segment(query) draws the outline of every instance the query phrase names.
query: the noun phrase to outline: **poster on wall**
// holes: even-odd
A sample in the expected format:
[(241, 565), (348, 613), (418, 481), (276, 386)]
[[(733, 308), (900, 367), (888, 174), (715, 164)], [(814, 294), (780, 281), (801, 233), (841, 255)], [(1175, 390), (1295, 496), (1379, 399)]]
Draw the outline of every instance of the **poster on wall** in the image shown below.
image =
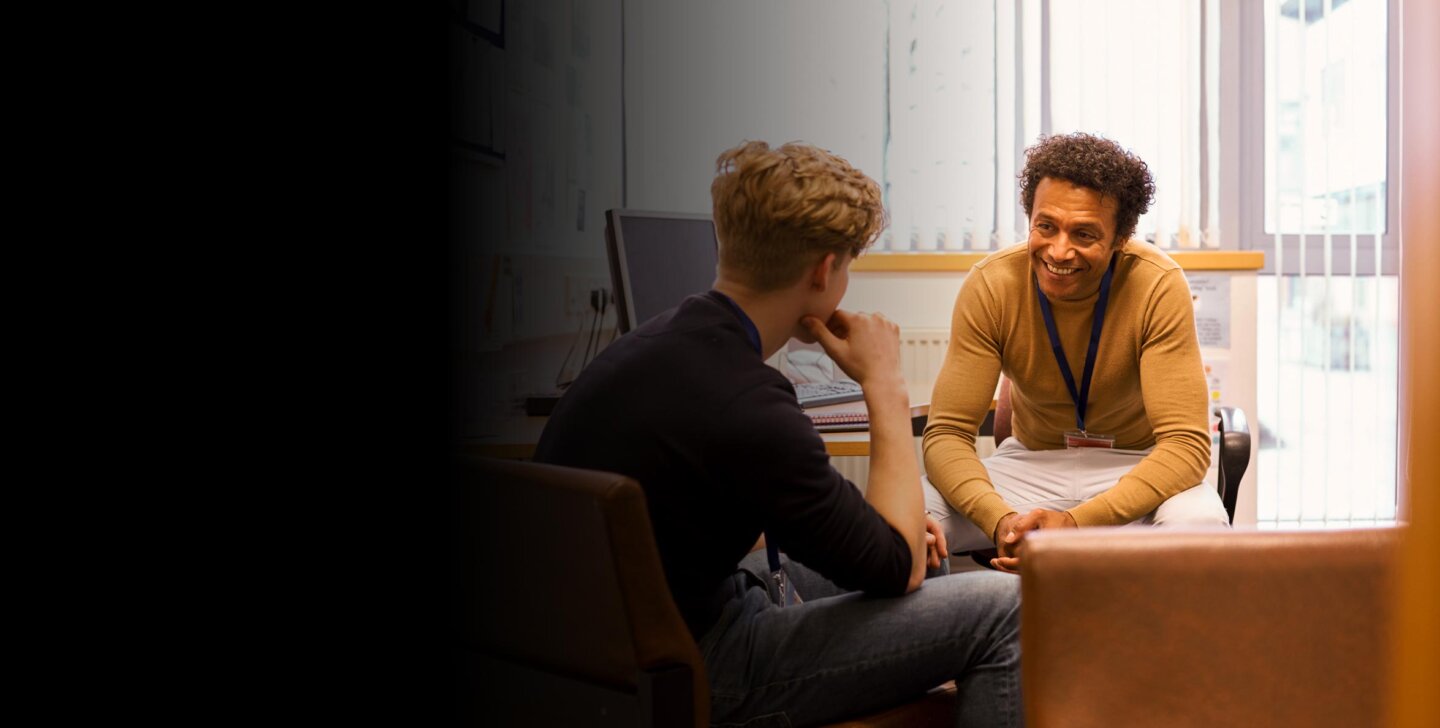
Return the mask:
[(1214, 415), (1215, 410), (1226, 403), (1228, 370), (1228, 356), (1211, 354), (1204, 357), (1202, 361), (1205, 373), (1207, 410), (1211, 415), (1208, 419), (1208, 426), (1211, 443), (1211, 467), (1204, 481), (1214, 487), (1218, 471), (1220, 444), (1220, 432), (1219, 421)]
[(1191, 274), (1186, 276), (1190, 287), (1198, 337), (1201, 348), (1230, 349), (1230, 276), (1226, 274)]

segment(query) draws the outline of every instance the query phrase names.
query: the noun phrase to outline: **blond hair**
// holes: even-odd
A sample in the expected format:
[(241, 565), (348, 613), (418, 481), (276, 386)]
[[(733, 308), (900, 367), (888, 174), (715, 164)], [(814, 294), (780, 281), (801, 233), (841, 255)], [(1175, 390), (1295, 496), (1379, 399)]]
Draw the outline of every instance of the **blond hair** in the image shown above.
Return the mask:
[(711, 188), (714, 219), (720, 244), (719, 257), (721, 268), (738, 277), (741, 282), (763, 292), (790, 285), (828, 253), (857, 256), (874, 241), (887, 222), (878, 184), (840, 157), (811, 145), (794, 142), (772, 149), (764, 142), (749, 141), (720, 154)]

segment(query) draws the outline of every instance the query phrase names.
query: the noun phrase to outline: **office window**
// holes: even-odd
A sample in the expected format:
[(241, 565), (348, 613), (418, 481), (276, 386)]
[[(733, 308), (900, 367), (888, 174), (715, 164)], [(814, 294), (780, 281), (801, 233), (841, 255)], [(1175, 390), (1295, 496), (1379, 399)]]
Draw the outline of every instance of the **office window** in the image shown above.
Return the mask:
[(1397, 284), (1396, 276), (1267, 276), (1258, 278), (1258, 357), (1259, 453), (1257, 469), (1257, 519), (1263, 527), (1324, 527), (1393, 523), (1396, 514)]
[[(1042, 134), (1084, 130), (1114, 138), (1144, 157), (1157, 177), (1157, 199), (1136, 234), (1166, 248), (1239, 248), (1265, 251), (1267, 264), (1258, 281), (1257, 435), (1257, 513), (1262, 526), (1319, 527), (1393, 522), (1396, 510), (1396, 429), (1398, 202), (1389, 181), (1397, 178), (1394, 32), (1398, 0), (1267, 0), (1230, 4), (1215, 0), (1145, 1), (930, 2), (906, 0), (889, 3), (886, 32), (885, 152), (882, 178), (893, 222), (882, 245), (894, 251), (991, 250), (1025, 238), (1027, 226), (1016, 200), (1015, 176), (1023, 165), (1023, 149)], [(1220, 140), (1220, 112), (1234, 112), (1242, 133)], [(1222, 88), (1221, 37), (1231, 66)], [(1222, 181), (1233, 205), (1220, 210)], [(1232, 162), (1221, 170), (1221, 143)], [(1221, 213), (1229, 220), (1221, 241)]]
[(1254, 5), (1244, 20), (1250, 40), (1263, 46), (1263, 59), (1249, 80), (1263, 97), (1263, 119), (1247, 119), (1248, 129), (1263, 134), (1263, 155), (1248, 161), (1245, 172), (1264, 193), (1243, 199), (1247, 246), (1265, 250), (1268, 264), (1258, 284), (1259, 400), (1258, 518), (1263, 527), (1312, 527), (1363, 525), (1393, 522), (1396, 512), (1397, 293), (1398, 238), (1390, 222), (1399, 218), (1388, 185), (1396, 168), (1391, 83), (1396, 54), (1389, 41), (1394, 4), (1386, 0), (1269, 0)]
[(890, 3), (886, 36), (886, 116), (883, 182), (893, 222), (882, 244), (892, 250), (990, 250), (1027, 238), (1028, 224), (1018, 206), (1016, 176), (1023, 166), (1023, 150), (1044, 134), (1084, 131), (1112, 138), (1146, 159), (1157, 179), (1157, 200), (1137, 226), (1137, 235), (1166, 248), (1218, 247), (1218, 2), (1193, 0), (1157, 3), (1150, 0), (1048, 0), (1033, 3), (908, 1)]
[(1266, 16), (1266, 108), (1265, 128), (1268, 156), (1265, 174), (1266, 196), (1265, 233), (1323, 233), (1372, 236), (1386, 232), (1387, 93), (1386, 0), (1271, 1)]

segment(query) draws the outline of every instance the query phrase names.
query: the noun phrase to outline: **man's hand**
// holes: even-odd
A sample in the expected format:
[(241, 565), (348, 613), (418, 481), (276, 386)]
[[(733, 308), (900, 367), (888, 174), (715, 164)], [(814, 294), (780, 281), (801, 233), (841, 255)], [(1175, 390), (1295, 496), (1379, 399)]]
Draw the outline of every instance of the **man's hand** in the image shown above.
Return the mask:
[(900, 371), (898, 326), (879, 314), (853, 313), (837, 309), (826, 323), (810, 315), (802, 319), (801, 323), (845, 373), (864, 388), (873, 379), (892, 377), (902, 382)]
[(869, 418), (870, 440), (870, 473), (865, 499), (904, 539), (910, 551), (911, 572), (906, 585), (906, 593), (919, 589), (924, 579), (926, 562), (932, 560), (927, 547), (929, 540), (923, 511), (924, 501), (908, 409), (908, 394), (899, 364), (899, 331), (897, 326), (880, 315), (851, 313), (836, 308), (825, 323), (813, 316), (806, 316), (799, 322), (844, 372), (862, 386)]
[(1014, 530), (1014, 523), (1020, 518), (1019, 514), (1013, 512), (1001, 518), (997, 525), (994, 538), (998, 554), (998, 558), (991, 559), (991, 566), (999, 570), (1015, 574), (1018, 567), (1018, 551), (1020, 540)]
[(991, 560), (991, 565), (999, 570), (1011, 573), (1019, 573), (1020, 559), (1020, 551), (1026, 535), (1031, 531), (1052, 528), (1077, 528), (1078, 525), (1069, 513), (1040, 509), (1035, 509), (1021, 516), (1012, 513), (1001, 519), (996, 529), (996, 540), (999, 557)]
[(943, 530), (938, 522), (927, 513), (925, 517), (927, 565), (928, 569), (938, 569), (949, 556), (948, 547)]

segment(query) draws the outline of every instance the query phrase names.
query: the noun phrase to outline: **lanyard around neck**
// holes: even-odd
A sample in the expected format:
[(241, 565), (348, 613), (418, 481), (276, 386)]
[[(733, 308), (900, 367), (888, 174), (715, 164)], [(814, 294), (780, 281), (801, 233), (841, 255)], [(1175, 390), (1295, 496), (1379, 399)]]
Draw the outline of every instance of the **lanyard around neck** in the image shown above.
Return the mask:
[(755, 324), (739, 305), (727, 295), (717, 290), (711, 289), (713, 293), (727, 304), (739, 320), (747, 336), (747, 340), (756, 353), (763, 355), (761, 337)]
[(1077, 392), (1075, 380), (1064, 353), (1049, 301), (1039, 287), (1038, 279), (1035, 280), (1035, 290), (1054, 354), (1069, 392), (1075, 405), (1077, 429), (1085, 433), (1085, 418), (1090, 386), (1104, 319), (1116, 259), (1113, 255), (1101, 282), (1098, 299), (1095, 305), (1091, 333), (1080, 387)]

